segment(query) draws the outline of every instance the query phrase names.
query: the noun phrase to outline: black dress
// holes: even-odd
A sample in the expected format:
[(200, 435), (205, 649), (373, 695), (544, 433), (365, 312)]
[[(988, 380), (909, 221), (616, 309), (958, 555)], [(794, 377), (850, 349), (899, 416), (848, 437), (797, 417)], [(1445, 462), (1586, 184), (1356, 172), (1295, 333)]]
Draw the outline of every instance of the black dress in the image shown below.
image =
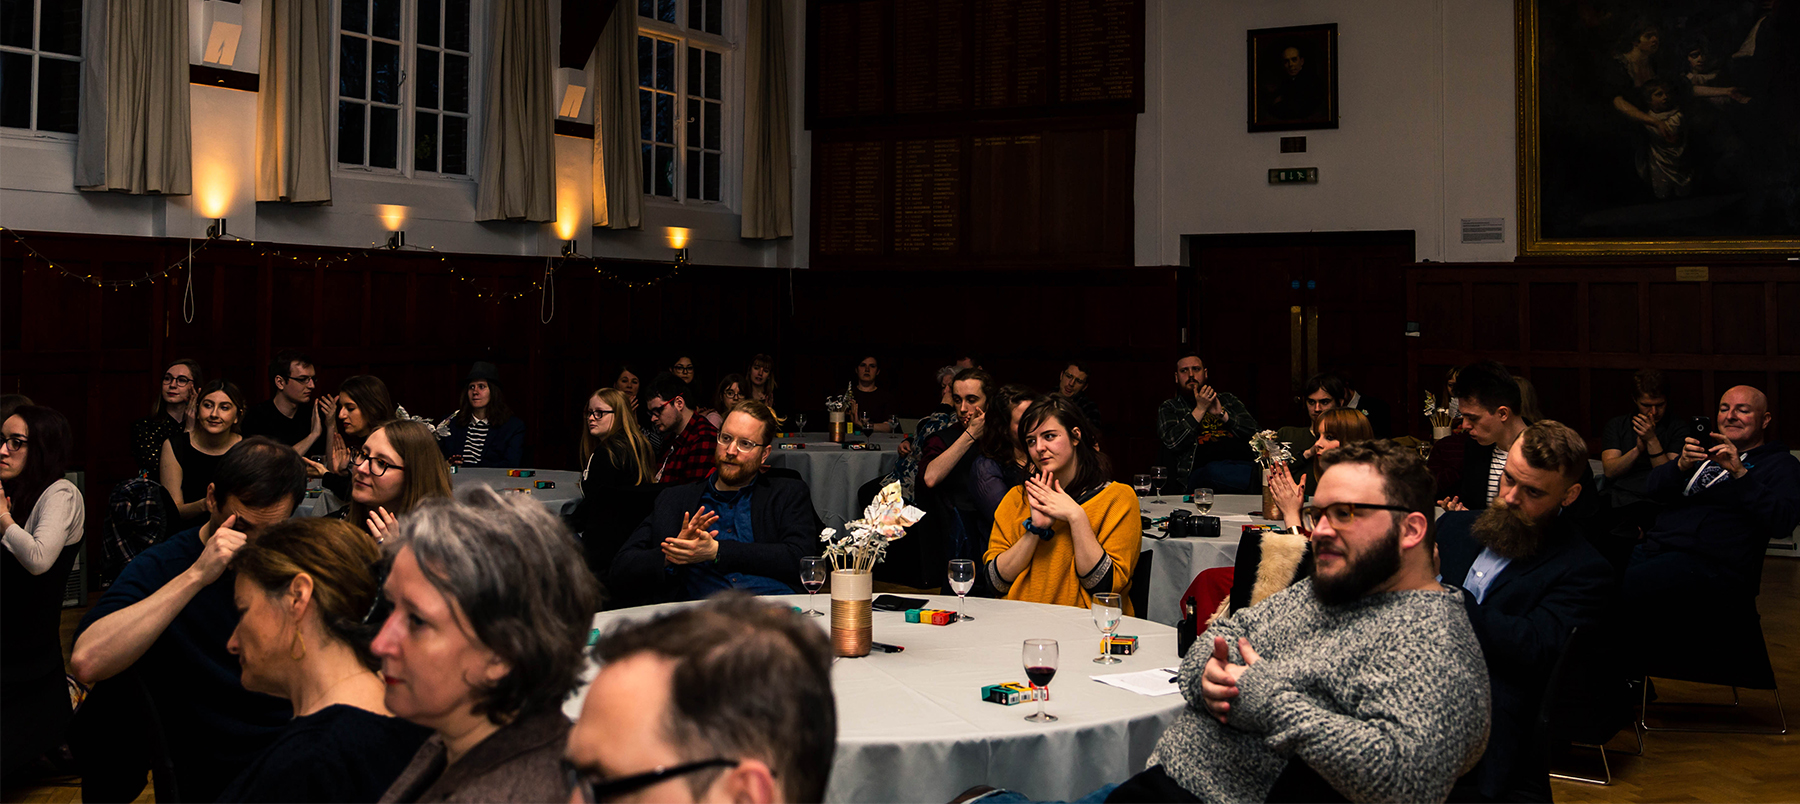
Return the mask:
[(0, 773), (10, 776), (35, 756), (60, 745), (71, 715), (60, 646), (61, 604), (70, 569), (84, 542), (66, 545), (48, 571), (33, 576), (9, 551), (0, 547), (0, 627), (6, 648), (0, 655), (0, 727)]
[(156, 479), (160, 470), (160, 457), (163, 441), (179, 438), (183, 433), (183, 423), (160, 411), (132, 423), (130, 430), (130, 447), (139, 471), (152, 479)]
[(360, 708), (339, 704), (294, 720), (217, 798), (223, 802), (376, 802), (405, 768), (432, 731), (399, 718), (379, 715)]
[[(168, 439), (174, 455), (182, 470), (181, 496), (184, 504), (203, 500), (216, 472), (217, 467), (224, 454), (214, 456), (203, 452), (194, 447), (191, 440), (191, 434), (178, 433)], [(198, 516), (184, 520), (182, 529), (200, 524), (209, 517), (203, 513)]]

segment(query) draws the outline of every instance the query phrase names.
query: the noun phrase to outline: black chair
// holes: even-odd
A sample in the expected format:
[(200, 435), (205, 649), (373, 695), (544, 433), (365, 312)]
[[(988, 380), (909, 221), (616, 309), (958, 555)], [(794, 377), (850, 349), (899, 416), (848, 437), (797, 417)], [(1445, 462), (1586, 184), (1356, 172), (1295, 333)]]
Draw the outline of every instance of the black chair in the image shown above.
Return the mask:
[[(574, 516), (580, 535), (587, 566), (604, 585), (607, 581), (612, 563), (619, 550), (637, 528), (653, 512), (656, 499), (667, 484), (645, 484), (601, 489), (583, 500)], [(618, 608), (649, 602), (644, 600), (632, 600), (627, 595), (607, 600), (608, 608)]]
[(82, 800), (95, 802), (132, 801), (142, 793), (147, 770), (153, 782), (156, 801), (183, 802), (164, 723), (139, 672), (133, 668), (97, 684), (76, 714), (68, 737), (81, 775)]
[(1136, 617), (1148, 619), (1148, 600), (1151, 583), (1152, 571), (1155, 555), (1154, 551), (1144, 550), (1140, 554), (1132, 575), (1131, 584), (1128, 590), (1128, 597), (1132, 604)]
[[(1719, 605), (1670, 622), (1660, 630), (1672, 634), (1706, 635), (1709, 646), (1717, 646), (1718, 655), (1709, 656), (1707, 661), (1695, 662), (1685, 653), (1667, 650), (1646, 650), (1644, 680), (1640, 696), (1638, 724), (1645, 732), (1658, 731), (1784, 735), (1788, 733), (1776, 678), (1756, 607), (1756, 599), (1759, 594), (1762, 563), (1759, 556), (1756, 575), (1757, 588)], [(1701, 727), (1697, 726), (1651, 726), (1647, 720), (1652, 677), (1732, 687), (1733, 702), (1729, 704), (1659, 701), (1666, 705), (1736, 708), (1740, 706), (1739, 688), (1773, 691), (1779, 722), (1778, 728)]]
[(1639, 746), (1634, 755), (1642, 755), (1643, 737), (1628, 702), (1604, 687), (1611, 675), (1596, 672), (1600, 667), (1596, 634), (1573, 627), (1547, 682), (1536, 725), (1542, 737), (1541, 741), (1553, 754), (1567, 746), (1596, 749), (1599, 753), (1603, 776), (1599, 778), (1550, 772), (1552, 778), (1606, 786), (1611, 784), (1612, 777), (1605, 744), (1629, 723)]

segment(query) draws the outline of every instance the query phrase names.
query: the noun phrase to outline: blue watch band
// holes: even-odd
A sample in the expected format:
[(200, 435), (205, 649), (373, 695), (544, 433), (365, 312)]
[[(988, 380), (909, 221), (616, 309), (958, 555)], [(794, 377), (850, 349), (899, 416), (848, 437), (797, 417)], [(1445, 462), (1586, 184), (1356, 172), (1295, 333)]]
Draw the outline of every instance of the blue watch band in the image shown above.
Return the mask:
[(1028, 516), (1022, 523), (1023, 528), (1028, 532), (1041, 538), (1050, 538), (1054, 536), (1054, 530), (1048, 527), (1040, 528), (1034, 525), (1031, 519)]

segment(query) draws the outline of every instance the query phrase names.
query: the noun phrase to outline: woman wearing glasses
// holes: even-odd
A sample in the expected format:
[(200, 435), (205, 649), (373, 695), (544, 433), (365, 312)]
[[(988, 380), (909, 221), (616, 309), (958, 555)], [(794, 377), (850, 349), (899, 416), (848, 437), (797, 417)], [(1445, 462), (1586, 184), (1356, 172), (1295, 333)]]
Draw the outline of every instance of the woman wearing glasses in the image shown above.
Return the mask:
[(209, 515), (206, 505), (206, 493), (222, 456), (244, 438), (240, 433), (244, 402), (241, 390), (233, 383), (221, 379), (210, 382), (200, 391), (192, 428), (186, 433), (177, 433), (164, 442), (160, 463), (160, 482), (169, 493), (182, 523), (178, 531), (202, 525)]
[(369, 436), (351, 461), (351, 503), (331, 515), (366, 528), (377, 542), (384, 541), (398, 517), (405, 515), (426, 499), (451, 496), (452, 490), (449, 467), (438, 448), (432, 429), (424, 423), (411, 420), (398, 420), (379, 425)]
[(328, 439), (326, 451), (326, 470), (321, 484), (341, 500), (349, 498), (351, 493), (350, 461), (377, 425), (395, 418), (397, 409), (385, 383), (374, 375), (354, 375), (344, 380), (340, 385), (338, 394), (323, 397), (326, 414), (335, 422)]
[(226, 647), (240, 661), (244, 688), (290, 700), (294, 718), (225, 790), (218, 800), (237, 802), (363, 802), (377, 799), (407, 765), (431, 731), (391, 715), (384, 702), (386, 688), (369, 645), (376, 627), (364, 623), (378, 597), (379, 584), (374, 570), (381, 551), (371, 536), (346, 523), (324, 518), (301, 518), (275, 525), (239, 550), (230, 563), (236, 574), (234, 598), (240, 618)]
[(724, 416), (740, 402), (747, 398), (749, 383), (742, 374), (727, 374), (716, 387), (712, 408), (703, 414), (716, 428), (723, 425)]
[(572, 725), (559, 707), (578, 684), (591, 620), (600, 603), (599, 588), (565, 527), (539, 504), (521, 495), (504, 497), (480, 484), (461, 491), (453, 500), (431, 500), (402, 520), (383, 548), (392, 561), (382, 594), (393, 605), (371, 647), (381, 660), (389, 711), (435, 731), (381, 798), (382, 802), (539, 802), (568, 800), (569, 791), (559, 766)]
[(57, 747), (70, 716), (60, 639), (61, 605), (70, 569), (79, 551), (85, 517), (82, 494), (64, 476), (72, 440), (67, 418), (51, 408), (28, 405), (18, 408), (0, 424), (0, 526), (5, 549), (0, 550), (0, 629), (5, 635), (5, 651), (0, 653), (0, 744), (0, 774), (9, 778), (31, 758)]
[(580, 446), (582, 470), (581, 486), (584, 494), (591, 496), (603, 489), (621, 486), (635, 486), (650, 482), (654, 467), (651, 446), (637, 420), (629, 415), (630, 409), (626, 396), (615, 388), (597, 389), (589, 398), (585, 413), (585, 427)]
[(195, 360), (183, 358), (172, 362), (163, 372), (150, 415), (132, 423), (130, 439), (131, 450), (141, 476), (154, 479), (160, 474), (161, 453), (164, 442), (192, 425), (192, 404), (201, 376), (200, 364)]

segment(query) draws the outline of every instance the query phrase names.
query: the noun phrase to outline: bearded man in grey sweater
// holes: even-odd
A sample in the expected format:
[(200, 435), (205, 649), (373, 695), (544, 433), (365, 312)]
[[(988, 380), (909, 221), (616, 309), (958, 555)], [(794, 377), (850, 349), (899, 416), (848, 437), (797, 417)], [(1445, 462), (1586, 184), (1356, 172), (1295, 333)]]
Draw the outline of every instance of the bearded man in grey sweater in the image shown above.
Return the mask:
[(1433, 480), (1416, 454), (1385, 441), (1347, 445), (1329, 453), (1312, 505), (1302, 518), (1312, 526), (1315, 576), (1212, 625), (1186, 657), (1178, 679), (1188, 705), (1164, 733), (1147, 769), (1110, 792), (1106, 800), (1239, 802), (1271, 800), (1443, 801), (1455, 780), (1476, 764), (1484, 749), (1491, 717), (1486, 665), (1459, 591), (1438, 583), (1433, 541)]

